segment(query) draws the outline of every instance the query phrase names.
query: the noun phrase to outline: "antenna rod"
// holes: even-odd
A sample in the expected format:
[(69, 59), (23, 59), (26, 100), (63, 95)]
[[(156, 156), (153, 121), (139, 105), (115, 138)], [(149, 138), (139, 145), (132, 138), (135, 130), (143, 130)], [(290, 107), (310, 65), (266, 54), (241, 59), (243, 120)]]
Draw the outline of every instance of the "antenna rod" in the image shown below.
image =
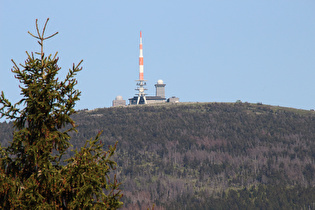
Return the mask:
[(140, 47), (139, 62), (139, 80), (142, 81), (144, 80), (143, 73), (143, 68), (144, 70), (143, 63), (143, 55), (142, 40), (142, 33), (140, 30), (140, 44), (139, 49)]

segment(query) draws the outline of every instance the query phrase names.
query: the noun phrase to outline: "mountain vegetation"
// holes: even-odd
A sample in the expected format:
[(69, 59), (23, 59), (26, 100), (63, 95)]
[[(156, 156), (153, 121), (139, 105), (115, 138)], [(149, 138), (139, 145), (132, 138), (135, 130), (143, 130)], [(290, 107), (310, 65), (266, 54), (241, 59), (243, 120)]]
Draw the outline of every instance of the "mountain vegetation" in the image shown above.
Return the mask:
[[(244, 103), (184, 103), (157, 105), (132, 106), (117, 108), (103, 108), (92, 110), (79, 110), (72, 118), (76, 122), (78, 133), (71, 133), (71, 143), (76, 149), (84, 146), (85, 139), (102, 130), (103, 134), (99, 137), (104, 145), (112, 145), (118, 141), (115, 159), (118, 165), (117, 170), (117, 177), (123, 184), (121, 185), (124, 205), (121, 209), (145, 209), (155, 204), (155, 209), (299, 209), (303, 208), (315, 209), (315, 112), (269, 105)], [(3, 145), (12, 138), (12, 123), (3, 122), (0, 126), (0, 137)], [(69, 151), (65, 156), (71, 156), (73, 152)]]

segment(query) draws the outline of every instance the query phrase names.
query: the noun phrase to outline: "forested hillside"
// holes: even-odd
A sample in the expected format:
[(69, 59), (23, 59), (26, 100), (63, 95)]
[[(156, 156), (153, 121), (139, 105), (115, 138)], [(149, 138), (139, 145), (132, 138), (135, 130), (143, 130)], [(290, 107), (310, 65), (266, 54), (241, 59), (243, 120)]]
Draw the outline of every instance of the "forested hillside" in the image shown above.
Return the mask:
[[(239, 103), (181, 103), (176, 104), (132, 106), (121, 108), (108, 108), (92, 110), (82, 110), (73, 116), (77, 126), (78, 133), (72, 133), (72, 144), (76, 147), (82, 147), (86, 139), (94, 137), (99, 131), (104, 130), (101, 139), (106, 145), (113, 144), (118, 140), (116, 159), (118, 164), (117, 171), (119, 180), (123, 182), (124, 208), (145, 209), (155, 203), (155, 209), (242, 209), (246, 207), (253, 209), (286, 209), (315, 208), (315, 112), (259, 104)], [(12, 137), (12, 123), (0, 123), (0, 140), (4, 146)]]

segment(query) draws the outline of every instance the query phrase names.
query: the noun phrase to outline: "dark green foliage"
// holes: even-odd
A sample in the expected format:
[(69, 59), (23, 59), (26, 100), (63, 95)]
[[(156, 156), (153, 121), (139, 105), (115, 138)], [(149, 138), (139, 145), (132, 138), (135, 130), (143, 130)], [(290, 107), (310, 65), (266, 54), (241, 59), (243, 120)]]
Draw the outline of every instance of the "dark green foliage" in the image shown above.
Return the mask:
[(20, 89), (23, 97), (20, 101), (13, 105), (7, 100), (2, 92), (0, 99), (0, 111), (1, 115), (13, 120), (14, 133), (12, 142), (7, 143), (8, 147), (0, 147), (0, 206), (9, 209), (54, 209), (63, 208), (67, 209), (98, 208), (108, 208), (113, 209), (118, 208), (121, 204), (120, 200), (121, 196), (116, 177), (110, 178), (110, 172), (115, 169), (116, 163), (110, 159), (117, 147), (110, 147), (107, 152), (102, 151), (103, 144), (98, 143), (99, 135), (93, 140), (88, 141), (79, 151), (75, 151), (75, 155), (67, 160), (67, 164), (61, 163), (61, 158), (71, 146), (69, 132), (76, 131), (74, 122), (70, 116), (75, 113), (74, 106), (79, 99), (80, 92), (74, 88), (77, 82), (74, 76), (81, 70), (80, 66), (81, 62), (70, 69), (65, 79), (61, 81), (56, 77), (60, 69), (57, 64), (58, 60), (57, 55), (45, 57), (43, 50), (43, 41), (57, 34), (47, 37), (43, 37), (48, 19), (41, 34), (36, 21), (37, 36), (31, 35), (40, 40), (41, 52), (38, 59), (34, 54), (27, 53), (28, 57), (21, 69), (14, 63), (12, 71), (21, 84)]

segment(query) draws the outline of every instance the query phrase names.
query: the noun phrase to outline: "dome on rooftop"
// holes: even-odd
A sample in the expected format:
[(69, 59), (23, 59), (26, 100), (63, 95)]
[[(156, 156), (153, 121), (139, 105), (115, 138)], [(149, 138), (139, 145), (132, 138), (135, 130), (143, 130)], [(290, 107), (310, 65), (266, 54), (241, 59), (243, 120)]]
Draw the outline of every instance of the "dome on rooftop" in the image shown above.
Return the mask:
[(115, 99), (118, 100), (123, 100), (123, 97), (119, 95), (118, 96), (117, 95)]
[(162, 81), (161, 79), (157, 81), (157, 84), (163, 84), (163, 79)]

